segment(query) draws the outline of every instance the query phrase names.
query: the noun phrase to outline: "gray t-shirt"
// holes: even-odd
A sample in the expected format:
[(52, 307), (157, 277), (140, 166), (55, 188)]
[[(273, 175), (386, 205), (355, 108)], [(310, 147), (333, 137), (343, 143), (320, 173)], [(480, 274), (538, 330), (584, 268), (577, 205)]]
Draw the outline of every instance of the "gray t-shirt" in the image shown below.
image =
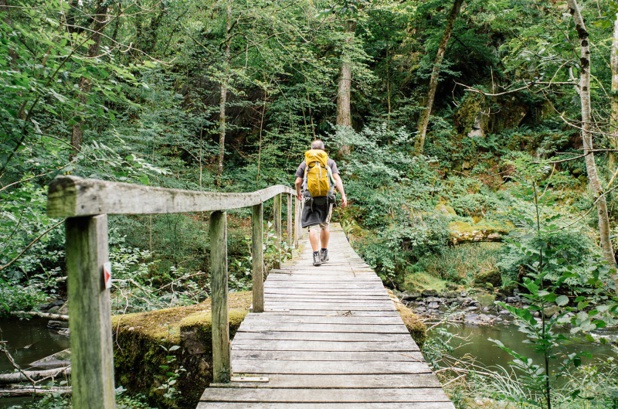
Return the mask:
[[(296, 176), (299, 178), (304, 178), (304, 175), (306, 166), (306, 162), (304, 160), (298, 167), (296, 172)], [(331, 169), (332, 174), (334, 175), (339, 173), (336, 163), (334, 160), (329, 158), (327, 162), (327, 164)]]

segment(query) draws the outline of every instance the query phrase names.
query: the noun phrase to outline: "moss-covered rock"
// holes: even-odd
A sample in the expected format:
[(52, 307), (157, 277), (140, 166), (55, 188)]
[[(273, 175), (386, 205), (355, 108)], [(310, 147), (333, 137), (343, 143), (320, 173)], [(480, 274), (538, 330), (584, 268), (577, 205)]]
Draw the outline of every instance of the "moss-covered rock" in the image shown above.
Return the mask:
[[(202, 303), (192, 306), (172, 308), (149, 312), (114, 316), (112, 320), (115, 345), (114, 358), (116, 382), (130, 391), (145, 394), (151, 402), (158, 407), (173, 408), (195, 407), (202, 392), (212, 380), (212, 360), (211, 307), (209, 299)], [(230, 335), (233, 336), (250, 308), (252, 296), (250, 292), (229, 293), (228, 297), (230, 324)], [(175, 383), (170, 386), (170, 381), (175, 379)], [(174, 388), (176, 393), (169, 388)]]
[(500, 273), (496, 268), (491, 270), (485, 271), (480, 272), (475, 278), (475, 285), (479, 287), (494, 288), (500, 288), (502, 285), (502, 277)]
[(425, 325), (414, 312), (406, 306), (389, 290), (388, 292), (390, 297), (394, 303), (405, 325), (413, 339), (421, 349), (424, 344), (427, 337), (426, 333), (427, 329)]
[(502, 241), (502, 238), (514, 229), (514, 225), (510, 223), (503, 223), (481, 220), (475, 224), (469, 223), (461, 220), (451, 222), (448, 227), (449, 229), (450, 240), (452, 244), (458, 244), (466, 242), (495, 241)]

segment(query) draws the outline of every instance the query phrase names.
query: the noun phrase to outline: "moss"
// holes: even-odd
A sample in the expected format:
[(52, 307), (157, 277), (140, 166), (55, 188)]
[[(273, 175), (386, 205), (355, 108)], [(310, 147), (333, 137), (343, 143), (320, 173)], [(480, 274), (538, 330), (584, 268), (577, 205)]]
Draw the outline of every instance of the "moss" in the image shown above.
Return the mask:
[(503, 236), (504, 236), (511, 232), (515, 227), (511, 222), (500, 223), (483, 219), (474, 224), (459, 220), (450, 222), (448, 227), (450, 235), (450, 239), (453, 244), (465, 242), (492, 241), (501, 241)]
[[(145, 394), (153, 405), (164, 408), (195, 407), (202, 392), (212, 380), (212, 322), (210, 298), (202, 303), (190, 306), (172, 308), (149, 312), (114, 316), (112, 320), (115, 342), (114, 358), (116, 382), (130, 391)], [(230, 336), (232, 337), (249, 310), (252, 298), (251, 292), (229, 293), (228, 299), (230, 324)], [(175, 371), (179, 374), (175, 399), (164, 398), (165, 386)], [(170, 351), (173, 346), (181, 347)], [(160, 367), (164, 365), (170, 368)]]
[(415, 272), (417, 273), (406, 274), (403, 285), (403, 289), (408, 292), (421, 292), (427, 289), (434, 290), (438, 292), (441, 292), (445, 290), (447, 286), (447, 282), (446, 281), (423, 272)]
[(418, 346), (422, 349), (427, 337), (427, 329), (425, 325), (414, 312), (406, 306), (389, 290), (388, 292), (391, 299), (394, 303), (403, 321), (411, 336)]

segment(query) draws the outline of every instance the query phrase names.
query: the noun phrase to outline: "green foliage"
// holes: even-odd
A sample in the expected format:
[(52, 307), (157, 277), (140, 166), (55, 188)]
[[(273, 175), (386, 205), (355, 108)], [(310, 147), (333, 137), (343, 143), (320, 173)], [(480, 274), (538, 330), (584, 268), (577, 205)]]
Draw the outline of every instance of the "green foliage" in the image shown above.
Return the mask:
[(444, 248), (441, 252), (430, 254), (420, 258), (413, 266), (413, 271), (424, 272), (450, 282), (472, 286), (476, 277), (481, 274), (493, 271), (496, 267), (496, 262), (501, 259), (501, 251), (502, 245), (498, 243), (472, 243)]
[[(521, 332), (525, 334), (536, 350), (543, 358), (543, 362), (539, 363), (496, 340), (497, 345), (513, 357), (511, 366), (524, 374), (519, 378), (527, 388), (523, 402), (551, 408), (556, 379), (566, 375), (571, 367), (580, 367), (586, 350), (566, 355), (560, 348), (579, 334), (587, 337), (588, 342), (593, 341), (590, 331), (605, 327), (616, 320), (618, 316), (618, 299), (607, 300), (607, 288), (613, 286), (614, 282), (609, 277), (610, 268), (600, 260), (588, 261), (583, 273), (570, 253), (570, 247), (575, 244), (575, 240), (568, 240), (566, 244), (554, 238), (558, 228), (550, 218), (541, 225), (539, 201), (535, 184), (534, 189), (534, 201), (537, 215), (535, 234), (527, 247), (524, 243), (518, 245), (529, 259), (525, 266), (528, 270), (523, 280), (524, 297), (528, 300), (528, 304), (522, 307), (498, 303), (514, 317)], [(576, 401), (582, 392), (579, 388), (571, 391), (566, 401)], [(559, 361), (559, 367), (550, 373), (551, 361)], [(566, 325), (570, 325), (570, 334), (558, 331)], [(568, 293), (564, 293), (565, 287), (569, 287)]]

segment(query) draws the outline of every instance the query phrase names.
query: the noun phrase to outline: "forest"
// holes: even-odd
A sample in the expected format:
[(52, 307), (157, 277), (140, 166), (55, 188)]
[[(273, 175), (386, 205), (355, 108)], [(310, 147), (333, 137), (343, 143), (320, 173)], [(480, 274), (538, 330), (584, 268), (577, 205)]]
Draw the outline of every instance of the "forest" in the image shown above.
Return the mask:
[[(618, 235), (618, 2), (614, 0), (62, 0), (0, 0), (0, 317), (7, 320), (13, 311), (32, 311), (66, 296), (63, 221), (46, 216), (47, 186), (55, 177), (63, 175), (198, 191), (250, 192), (276, 184), (294, 186), (294, 173), (313, 139), (320, 139), (337, 162), (348, 198), (348, 206), (335, 208), (334, 221), (341, 224), (354, 248), (396, 294), (466, 292), (508, 311), (546, 362), (537, 362), (497, 340), (496, 344), (513, 358), (505, 372), (465, 368), (443, 372), (448, 395), (458, 408), (615, 408), (618, 403), (618, 368), (614, 356), (597, 362), (586, 351), (564, 354), (563, 346), (580, 338), (589, 343), (608, 342), (596, 332), (615, 328), (618, 312), (616, 256)], [(112, 306), (115, 315), (199, 303), (209, 296), (208, 214), (109, 217), (110, 260), (114, 270)], [(232, 291), (245, 291), (251, 287), (250, 225), (243, 210), (230, 213), (229, 278)], [(423, 348), (427, 359), (438, 368), (441, 356), (450, 352), (449, 339), (438, 327)], [(139, 394), (120, 399), (119, 407), (159, 407)], [(54, 408), (69, 405), (62, 397), (50, 395), (33, 407)], [(513, 295), (527, 300), (522, 306), (505, 302)], [(270, 224), (265, 246), (272, 250), (274, 239)], [(549, 373), (547, 360), (560, 362), (559, 369)]]

